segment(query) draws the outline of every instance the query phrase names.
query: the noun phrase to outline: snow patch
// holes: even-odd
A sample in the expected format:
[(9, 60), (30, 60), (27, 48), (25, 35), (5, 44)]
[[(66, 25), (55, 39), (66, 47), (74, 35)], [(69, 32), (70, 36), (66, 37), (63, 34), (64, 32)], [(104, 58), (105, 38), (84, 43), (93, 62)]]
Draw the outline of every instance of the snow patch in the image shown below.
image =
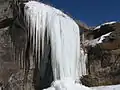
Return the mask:
[(108, 86), (103, 86), (93, 87), (90, 89), (95, 90), (120, 90), (120, 85), (110, 85)]
[(113, 24), (117, 22), (115, 21), (111, 21), (113, 22), (107, 22), (101, 25)]
[(100, 27), (102, 26), (110, 24), (113, 24), (117, 22), (115, 21), (111, 21), (113, 22), (107, 22), (98, 26), (95, 28), (94, 29), (94, 30), (102, 28)]
[(102, 43), (105, 38), (106, 37), (110, 35), (112, 33), (110, 32), (106, 34), (101, 36), (98, 42), (96, 43)]

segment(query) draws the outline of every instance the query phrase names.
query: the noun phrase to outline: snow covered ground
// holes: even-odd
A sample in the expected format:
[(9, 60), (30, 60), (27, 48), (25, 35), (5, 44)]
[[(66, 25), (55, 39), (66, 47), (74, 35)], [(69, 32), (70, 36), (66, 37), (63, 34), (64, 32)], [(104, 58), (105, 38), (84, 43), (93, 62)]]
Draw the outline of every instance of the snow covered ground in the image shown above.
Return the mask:
[(120, 85), (111, 85), (107, 86), (104, 86), (92, 87), (92, 90), (120, 90)]
[[(79, 90), (120, 90), (120, 85), (115, 85), (103, 86), (93, 87), (89, 88), (82, 85), (80, 85), (80, 88), (78, 84)], [(43, 89), (46, 90), (61, 90), (56, 87), (58, 89), (53, 89), (53, 87), (48, 88), (50, 89)], [(71, 88), (71, 86), (66, 86), (70, 88), (70, 90), (72, 89)], [(75, 88), (71, 90), (73, 90), (77, 90)], [(65, 89), (63, 90), (67, 90), (69, 89)], [(60, 84), (59, 83), (59, 85), (60, 85)]]

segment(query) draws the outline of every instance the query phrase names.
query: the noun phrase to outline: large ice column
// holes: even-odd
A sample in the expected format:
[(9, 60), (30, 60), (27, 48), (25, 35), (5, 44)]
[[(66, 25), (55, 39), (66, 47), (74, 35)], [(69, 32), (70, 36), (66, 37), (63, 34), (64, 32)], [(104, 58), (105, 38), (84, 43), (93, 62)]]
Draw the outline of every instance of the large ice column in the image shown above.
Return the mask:
[(85, 75), (87, 74), (86, 67), (87, 55), (86, 51), (82, 48), (80, 48), (80, 60), (81, 58), (79, 65), (80, 63), (79, 67), (80, 65), (79, 71), (78, 71), (80, 76)]
[[(27, 3), (26, 4), (24, 9), (25, 15), (25, 20), (29, 29), (28, 32), (28, 36), (31, 42), (30, 43), (32, 47), (33, 47), (31, 51), (35, 51), (36, 52), (35, 55), (38, 59), (39, 66), (43, 61), (39, 58), (41, 57), (45, 58), (43, 54), (44, 50), (44, 37), (46, 36), (48, 42), (50, 39), (51, 49), (51, 59), (53, 71), (54, 79), (52, 86), (47, 90), (82, 90), (81, 88), (85, 89), (83, 90), (88, 90), (90, 89), (86, 87), (75, 83), (76, 79), (79, 76), (82, 76), (84, 73), (86, 68), (79, 66), (83, 64), (82, 59), (80, 56), (80, 40), (79, 29), (78, 25), (74, 22), (74, 20), (69, 17), (65, 14), (59, 10), (47, 5), (41, 3), (39, 2), (31, 1)], [(81, 71), (78, 76), (78, 70), (79, 68)], [(47, 32), (47, 36), (45, 35)], [(30, 55), (32, 55), (35, 53), (31, 52), (34, 53)]]

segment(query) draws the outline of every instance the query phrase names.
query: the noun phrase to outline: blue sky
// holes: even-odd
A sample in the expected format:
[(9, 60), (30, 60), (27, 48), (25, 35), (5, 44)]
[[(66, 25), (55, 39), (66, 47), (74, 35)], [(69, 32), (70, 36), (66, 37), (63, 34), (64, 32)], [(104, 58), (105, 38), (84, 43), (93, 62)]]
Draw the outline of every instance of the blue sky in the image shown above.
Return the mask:
[(119, 21), (120, 19), (120, 0), (44, 0), (48, 2), (49, 2), (55, 7), (59, 9), (61, 9), (65, 11), (66, 12), (70, 13), (73, 17), (82, 21), (86, 23), (90, 26), (98, 25), (105, 22), (110, 21)]

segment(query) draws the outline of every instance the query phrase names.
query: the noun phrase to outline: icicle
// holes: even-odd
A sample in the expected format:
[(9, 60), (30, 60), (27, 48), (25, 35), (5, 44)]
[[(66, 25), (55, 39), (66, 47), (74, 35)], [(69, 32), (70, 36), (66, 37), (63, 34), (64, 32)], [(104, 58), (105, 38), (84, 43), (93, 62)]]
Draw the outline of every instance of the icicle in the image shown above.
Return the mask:
[(37, 47), (38, 53), (38, 66), (40, 70), (40, 64), (41, 56), (40, 58), (41, 52), (41, 48), (40, 50), (41, 44), (40, 45), (41, 39), (40, 40), (41, 35), (41, 31), (39, 31), (43, 29), (41, 29), (41, 25), (39, 25), (39, 18), (42, 18), (39, 16), (39, 12), (37, 18), (37, 22), (36, 26), (37, 24), (38, 34), (38, 49)]

